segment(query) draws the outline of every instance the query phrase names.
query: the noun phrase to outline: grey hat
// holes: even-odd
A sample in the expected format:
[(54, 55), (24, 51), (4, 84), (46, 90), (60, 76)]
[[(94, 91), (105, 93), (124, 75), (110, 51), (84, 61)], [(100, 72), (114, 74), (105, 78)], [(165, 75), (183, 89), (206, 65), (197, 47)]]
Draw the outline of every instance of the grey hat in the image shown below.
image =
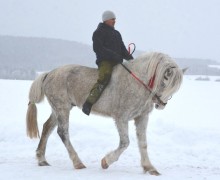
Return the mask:
[(114, 19), (116, 18), (115, 14), (111, 11), (108, 10), (108, 11), (103, 12), (102, 17), (103, 22), (107, 20)]

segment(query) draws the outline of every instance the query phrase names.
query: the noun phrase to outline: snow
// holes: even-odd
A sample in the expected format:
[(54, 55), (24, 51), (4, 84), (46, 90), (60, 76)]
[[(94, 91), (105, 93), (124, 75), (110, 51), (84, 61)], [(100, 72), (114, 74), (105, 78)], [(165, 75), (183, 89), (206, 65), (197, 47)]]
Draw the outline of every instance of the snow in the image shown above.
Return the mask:
[(214, 68), (220, 69), (220, 65), (209, 65), (209, 67)]
[[(118, 135), (113, 121), (109, 118), (91, 115), (88, 117), (76, 108), (71, 111), (70, 124), (70, 135), (73, 145), (87, 168), (82, 170), (75, 170), (73, 167), (66, 150), (55, 130), (50, 137), (47, 148), (46, 157), (51, 166), (47, 167), (39, 167), (35, 158), (35, 151), (38, 144), (39, 140), (30, 140), (26, 136), (25, 118), (28, 100), (28, 92), (32, 81), (0, 80), (0, 93), (1, 105), (0, 112), (1, 116), (0, 121), (0, 179), (20, 179), (24, 180), (29, 179), (35, 180), (40, 179), (62, 180), (75, 179), (92, 179), (97, 180), (102, 179), (124, 179), (129, 180), (133, 179), (182, 180), (190, 179), (197, 180), (220, 180), (220, 118), (219, 101), (220, 83), (215, 81), (212, 77), (210, 81), (195, 81), (193, 77), (185, 75), (183, 85), (179, 91), (168, 103), (167, 107), (161, 111), (155, 110), (151, 113), (147, 132), (149, 157), (154, 165), (162, 175), (158, 177), (143, 173), (140, 164), (140, 159), (133, 122), (131, 121), (129, 125), (130, 145), (128, 149), (123, 153), (119, 160), (112, 165), (107, 170), (103, 170), (100, 165), (100, 161), (105, 154), (117, 147), (118, 143)], [(50, 108), (45, 99), (43, 103), (37, 105), (38, 109), (38, 123), (41, 132), (43, 124), (50, 114)]]

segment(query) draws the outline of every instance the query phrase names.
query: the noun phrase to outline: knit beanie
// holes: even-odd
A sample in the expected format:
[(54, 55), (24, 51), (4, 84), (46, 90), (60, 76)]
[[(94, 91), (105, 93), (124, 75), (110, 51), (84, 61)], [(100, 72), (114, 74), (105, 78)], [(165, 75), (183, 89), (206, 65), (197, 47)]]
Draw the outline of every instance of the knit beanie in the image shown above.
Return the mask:
[(111, 19), (115, 19), (116, 18), (115, 14), (111, 11), (106, 11), (102, 14), (102, 18), (103, 22)]

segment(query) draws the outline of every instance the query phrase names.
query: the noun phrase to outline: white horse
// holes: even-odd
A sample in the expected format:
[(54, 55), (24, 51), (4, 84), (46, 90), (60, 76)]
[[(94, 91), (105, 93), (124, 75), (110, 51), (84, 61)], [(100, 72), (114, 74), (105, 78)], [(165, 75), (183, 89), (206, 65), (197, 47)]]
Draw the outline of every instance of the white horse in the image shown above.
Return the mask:
[[(170, 98), (179, 88), (182, 82), (183, 72), (169, 56), (162, 53), (152, 52), (141, 56), (131, 61), (124, 63), (135, 75), (141, 79), (142, 83), (138, 81), (127, 72), (120, 64), (115, 67), (109, 84), (98, 101), (92, 108), (92, 113), (112, 117), (115, 121), (119, 135), (119, 145), (116, 149), (109, 153), (102, 159), (101, 164), (102, 168), (107, 169), (113, 163), (118, 160), (119, 157), (129, 145), (128, 128), (128, 123), (131, 119), (135, 121), (136, 131), (141, 158), (141, 164), (145, 172), (148, 172), (153, 175), (159, 175), (159, 173), (151, 163), (149, 159), (147, 151), (146, 132), (149, 114), (153, 109), (154, 104), (157, 109), (163, 109)], [(39, 76), (32, 84), (29, 94), (29, 103), (27, 113), (27, 135), (31, 138), (39, 137), (39, 133), (37, 123), (37, 109), (35, 104), (41, 102), (46, 95), (49, 103), (52, 108), (52, 112), (48, 120), (45, 122), (39, 144), (36, 153), (39, 166), (44, 166), (49, 165), (45, 157), (46, 146), (48, 138), (56, 126), (58, 126), (57, 131), (67, 150), (75, 168), (78, 169), (86, 168), (78, 156), (69, 139), (69, 115), (72, 107), (77, 106), (81, 108), (87, 97), (98, 76), (98, 69), (75, 65), (66, 65)], [(148, 86), (148, 82), (153, 80), (153, 84)]]

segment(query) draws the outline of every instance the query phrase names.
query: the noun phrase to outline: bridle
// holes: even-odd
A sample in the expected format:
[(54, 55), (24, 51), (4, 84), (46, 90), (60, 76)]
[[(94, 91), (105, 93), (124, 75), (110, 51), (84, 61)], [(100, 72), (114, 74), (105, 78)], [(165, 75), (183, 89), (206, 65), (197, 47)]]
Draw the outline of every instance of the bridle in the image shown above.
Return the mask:
[(155, 69), (154, 75), (151, 77), (149, 82), (148, 85), (146, 84), (141, 80), (129, 69), (122, 63), (121, 64), (124, 68), (126, 70), (139, 82), (149, 91), (151, 96), (152, 96), (152, 100), (153, 99), (155, 98), (159, 103), (160, 104), (163, 106), (166, 106), (167, 103), (163, 102), (160, 97), (160, 96), (157, 95), (155, 91), (154, 93), (152, 90), (154, 86), (154, 82), (155, 80), (157, 67), (159, 63), (157, 65)]
[[(156, 72), (159, 62), (158, 62), (156, 67), (155, 70), (154, 74), (150, 79), (148, 83), (149, 84), (146, 84), (139, 78), (129, 69), (122, 63), (120, 63), (124, 68), (126, 70), (139, 82), (150, 92), (150, 96), (149, 99), (152, 95), (152, 99), (156, 99), (159, 104), (163, 106), (166, 106), (167, 102), (166, 103), (161, 100), (160, 96), (157, 95), (155, 91), (154, 93), (152, 90), (154, 86), (155, 76), (156, 78)], [(135, 43), (130, 43), (128, 46), (128, 52), (131, 56), (133, 54), (136, 48), (136, 47)], [(131, 46), (133, 46), (133, 50), (131, 53)], [(169, 99), (170, 100), (172, 97)]]

